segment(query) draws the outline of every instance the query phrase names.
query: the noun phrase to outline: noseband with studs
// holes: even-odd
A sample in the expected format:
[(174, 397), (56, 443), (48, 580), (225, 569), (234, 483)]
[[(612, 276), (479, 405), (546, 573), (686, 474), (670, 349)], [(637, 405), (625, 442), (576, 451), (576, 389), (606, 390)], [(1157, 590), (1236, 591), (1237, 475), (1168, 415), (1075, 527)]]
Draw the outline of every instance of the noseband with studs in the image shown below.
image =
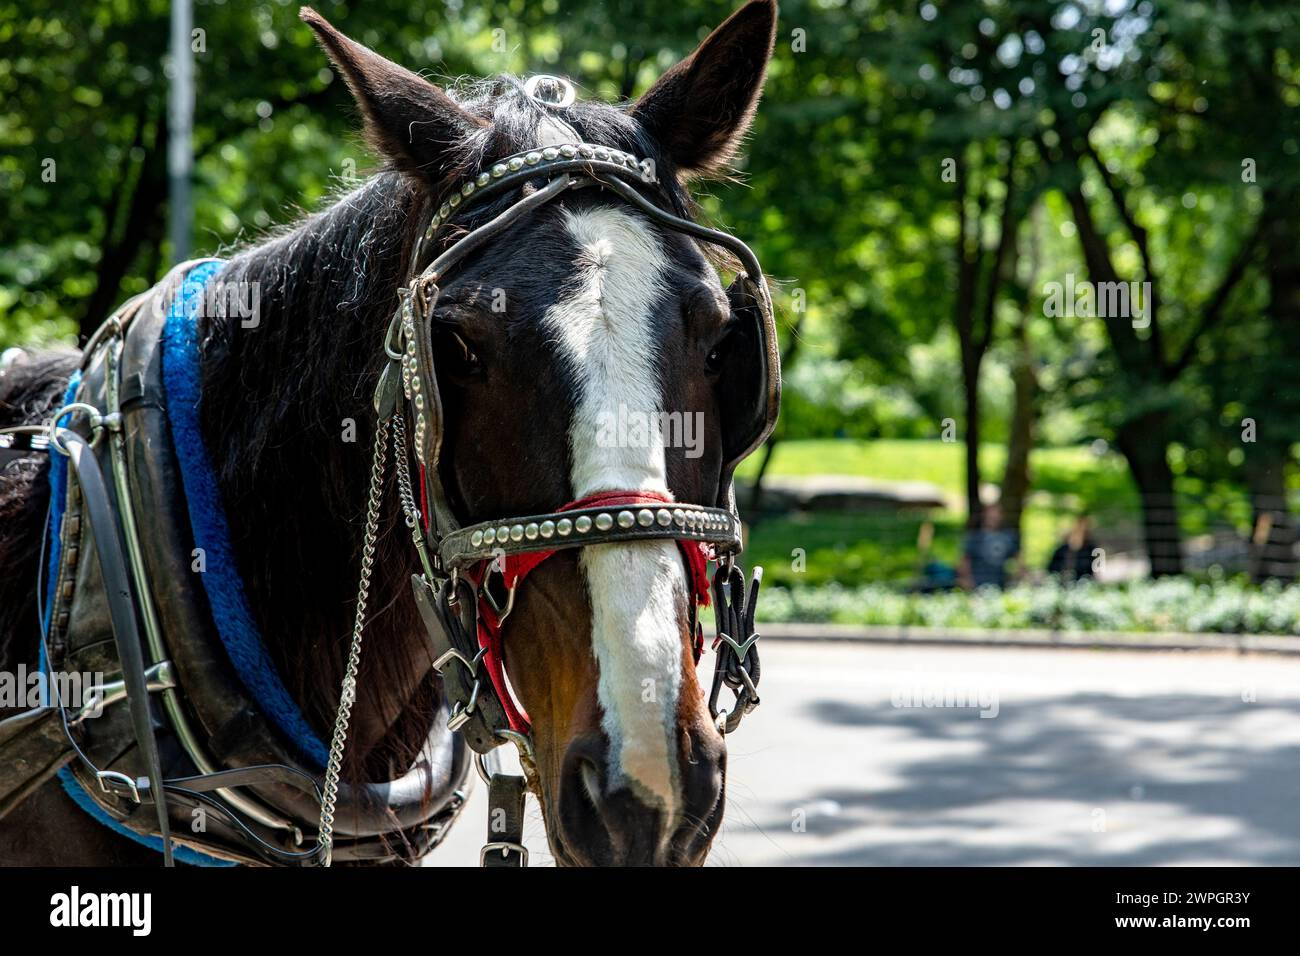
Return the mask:
[[(758, 702), (759, 667), (753, 618), (762, 569), (756, 569), (749, 588), (735, 560), (743, 545), (732, 480), (735, 466), (766, 439), (774, 426), (779, 400), (779, 362), (770, 297), (756, 256), (742, 241), (669, 212), (643, 194), (658, 186), (653, 162), (616, 149), (585, 142), (529, 150), (500, 160), (450, 191), (417, 241), (410, 264), (412, 275), (382, 343), (388, 359), (375, 390), (376, 432), (356, 618), (326, 775), (320, 838), (328, 862), (334, 801), (352, 706), (381, 504), (386, 453), (391, 434), (401, 502), (423, 573), (411, 577), (415, 599), (429, 634), (430, 650), (452, 708), (449, 723), (481, 758), (507, 740), (516, 743), (526, 775), (534, 775), (529, 723), (504, 681), (501, 627), (513, 608), (516, 590), (527, 574), (557, 550), (645, 540), (676, 540), (682, 552), (692, 584), (691, 626), (697, 664), (703, 643), (697, 608), (714, 600), (718, 659), (709, 700), (710, 711), (722, 733), (730, 733)], [(434, 365), (430, 320), (443, 278), (470, 255), (534, 210), (573, 189), (607, 189), (661, 225), (731, 251), (742, 267), (728, 293), (750, 351), (737, 391), (750, 391), (732, 421), (723, 420), (725, 456), (716, 501), (706, 504), (681, 503), (661, 494), (613, 490), (573, 501), (550, 513), (490, 520), (462, 527), (452, 511), (438, 471), (444, 424)], [(495, 831), (483, 853), (483, 865), (517, 866), (527, 859), (514, 822), (521, 822), (525, 779), (485, 773), (480, 759), (480, 771), (490, 783), (492, 801), (503, 804), (511, 823), (507, 839)], [(454, 240), (424, 267), (443, 229), (469, 208), (526, 186), (534, 186), (499, 214)], [(406, 438), (408, 416), (413, 420), (414, 452), (426, 506), (422, 511), (413, 486)], [(737, 694), (730, 713), (717, 708), (723, 684)], [(718, 564), (710, 586), (705, 564), (711, 559)]]

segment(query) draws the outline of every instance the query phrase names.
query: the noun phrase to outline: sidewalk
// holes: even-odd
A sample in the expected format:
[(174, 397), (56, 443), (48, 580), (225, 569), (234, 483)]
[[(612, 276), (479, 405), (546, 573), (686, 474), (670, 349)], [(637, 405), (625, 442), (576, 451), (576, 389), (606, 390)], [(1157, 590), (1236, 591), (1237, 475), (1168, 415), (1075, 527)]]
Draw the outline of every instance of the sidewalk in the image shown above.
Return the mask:
[(1253, 653), (1300, 655), (1300, 636), (1209, 633), (1093, 631), (1063, 632), (1040, 629), (1019, 629), (1007, 631), (888, 626), (876, 627), (852, 625), (792, 623), (760, 623), (758, 629), (763, 641), (813, 641), (950, 646), (1141, 650), (1230, 651)]

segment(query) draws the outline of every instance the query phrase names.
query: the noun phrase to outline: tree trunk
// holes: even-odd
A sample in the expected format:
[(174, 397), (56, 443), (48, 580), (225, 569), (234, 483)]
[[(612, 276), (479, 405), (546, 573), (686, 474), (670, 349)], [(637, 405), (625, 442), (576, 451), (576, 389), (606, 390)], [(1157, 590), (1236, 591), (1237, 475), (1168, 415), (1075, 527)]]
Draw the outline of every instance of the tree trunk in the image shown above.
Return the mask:
[(1016, 330), (1017, 351), (1012, 372), (1014, 401), (1007, 446), (1006, 463), (1000, 495), (1005, 526), (1020, 535), (1024, 508), (1030, 485), (1030, 455), (1033, 446), (1039, 388), (1029, 330), (1031, 306), (1036, 301), (1032, 291), (1037, 286), (1041, 257), (1041, 237), (1043, 210), (1041, 203), (1035, 203), (1029, 215), (1029, 228), (1026, 232), (1028, 248), (1018, 258), (1027, 264), (1024, 289), (1025, 295)]
[[(161, 214), (167, 195), (167, 124), (165, 118), (157, 118), (151, 148), (147, 151), (131, 194), (120, 238), (115, 238), (113, 222), (107, 223), (98, 265), (96, 288), (86, 302), (79, 320), (80, 334), (83, 341), (91, 335), (107, 317), (119, 299), (121, 284), (152, 232), (160, 235)], [(115, 188), (126, 189), (130, 180), (130, 171), (124, 163), (123, 181)]]
[(1128, 463), (1141, 497), (1143, 537), (1153, 577), (1181, 574), (1183, 569), (1177, 506), (1174, 496), (1173, 475), (1165, 453), (1168, 445), (1165, 416), (1160, 413), (1149, 413), (1125, 422), (1116, 432), (1117, 444)]
[[(1016, 268), (1016, 238), (1019, 221), (1015, 204), (1017, 140), (1010, 140), (1000, 145), (1006, 157), (1001, 180), (1003, 191), (996, 244), (986, 251), (981, 233), (985, 213), (991, 203), (987, 181), (978, 186), (974, 216), (968, 216), (966, 205), (969, 186), (964, 159), (957, 162), (956, 193), (958, 228), (956, 251), (958, 275), (954, 320), (960, 346), (965, 428), (965, 478), (969, 528), (979, 527), (982, 519), (981, 482), (979, 459), (981, 431), (980, 420), (979, 383), (983, 360), (993, 340), (997, 302), (1004, 283)], [(987, 156), (984, 161), (992, 167), (993, 163)]]
[[(763, 450), (763, 455), (747, 501), (751, 524), (758, 521), (763, 497), (763, 483), (769, 466), (772, 460), (776, 446), (780, 440), (778, 432), (774, 431), (765, 444)], [(783, 377), (796, 358), (802, 340), (801, 331), (806, 312), (801, 311), (797, 320), (791, 325), (787, 345), (781, 356), (781, 368)]]
[(751, 524), (756, 520), (761, 508), (763, 496), (763, 483), (777, 443), (777, 438), (774, 433), (764, 445), (760, 464), (753, 481), (748, 503)]
[(1294, 549), (1297, 539), (1297, 523), (1288, 508), (1286, 489), (1286, 448), (1271, 444), (1260, 445), (1248, 451), (1246, 474), (1252, 505), (1252, 529), (1250, 571), (1252, 579), (1258, 582), (1275, 579), (1289, 582), (1295, 580), (1297, 569)]
[(983, 356), (968, 349), (962, 350), (971, 353), (963, 355), (962, 370), (963, 403), (965, 426), (963, 438), (965, 446), (965, 480), (968, 514), (968, 527), (979, 527), (983, 505), (980, 496), (981, 474), (979, 464), (980, 439), (979, 392), (980, 371)]
[[(1256, 443), (1245, 446), (1245, 472), (1253, 504), (1251, 572), (1253, 580), (1277, 579), (1289, 582), (1297, 579), (1295, 548), (1298, 534), (1296, 517), (1289, 509), (1285, 474), (1291, 458), (1289, 438), (1293, 438), (1292, 427), (1271, 427)], [(1264, 208), (1282, 213), (1270, 215), (1264, 229), (1265, 269), (1269, 292), (1267, 311), (1271, 318), (1274, 355), (1264, 381), (1289, 381), (1294, 367), (1294, 356), (1300, 353), (1300, 226), (1291, 212), (1300, 198), (1300, 190), (1277, 188), (1266, 191)], [(1280, 408), (1282, 422), (1295, 422), (1300, 416), (1300, 404), (1293, 398)]]
[(1026, 323), (1023, 319), (1019, 331), (1019, 349), (1013, 373), (1014, 402), (1007, 447), (1006, 465), (1001, 490), (1001, 500), (1005, 527), (1019, 533), (1023, 511), (1030, 484), (1030, 453), (1032, 449), (1038, 391), (1038, 385)]

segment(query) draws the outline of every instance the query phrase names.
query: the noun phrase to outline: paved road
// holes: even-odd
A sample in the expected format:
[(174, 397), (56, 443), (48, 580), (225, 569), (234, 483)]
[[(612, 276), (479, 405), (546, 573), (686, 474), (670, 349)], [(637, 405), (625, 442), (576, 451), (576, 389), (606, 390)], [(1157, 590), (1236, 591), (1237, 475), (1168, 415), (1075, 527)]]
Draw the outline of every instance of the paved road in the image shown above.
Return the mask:
[[(709, 865), (1025, 865), (1300, 864), (1300, 659), (1203, 654), (937, 648), (773, 642), (764, 647), (764, 702), (731, 741), (727, 818)], [(465, 818), (430, 862), (434, 865), (474, 865), (485, 824), (484, 787), (477, 786)], [(549, 864), (540, 817), (534, 812), (526, 836), (537, 864)]]

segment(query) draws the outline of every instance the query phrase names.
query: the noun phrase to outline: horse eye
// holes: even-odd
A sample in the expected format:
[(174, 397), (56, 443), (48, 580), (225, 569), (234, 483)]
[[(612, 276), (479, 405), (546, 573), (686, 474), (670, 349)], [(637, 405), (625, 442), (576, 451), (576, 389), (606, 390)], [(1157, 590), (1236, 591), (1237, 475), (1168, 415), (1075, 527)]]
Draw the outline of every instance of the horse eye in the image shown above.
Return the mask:
[(706, 356), (705, 363), (706, 374), (716, 377), (721, 371), (735, 326), (735, 321), (728, 320), (720, 337)]
[(461, 360), (467, 363), (477, 362), (477, 357), (473, 352), (460, 334), (453, 332), (451, 336), (455, 343), (458, 345), (461, 352)]
[(454, 377), (468, 378), (477, 376), (482, 370), (482, 364), (477, 354), (459, 332), (448, 329), (441, 332), (442, 346), (439, 350), (444, 358), (447, 370)]
[(721, 373), (721, 344), (712, 349), (707, 356), (705, 362), (705, 369), (707, 374), (716, 376)]

